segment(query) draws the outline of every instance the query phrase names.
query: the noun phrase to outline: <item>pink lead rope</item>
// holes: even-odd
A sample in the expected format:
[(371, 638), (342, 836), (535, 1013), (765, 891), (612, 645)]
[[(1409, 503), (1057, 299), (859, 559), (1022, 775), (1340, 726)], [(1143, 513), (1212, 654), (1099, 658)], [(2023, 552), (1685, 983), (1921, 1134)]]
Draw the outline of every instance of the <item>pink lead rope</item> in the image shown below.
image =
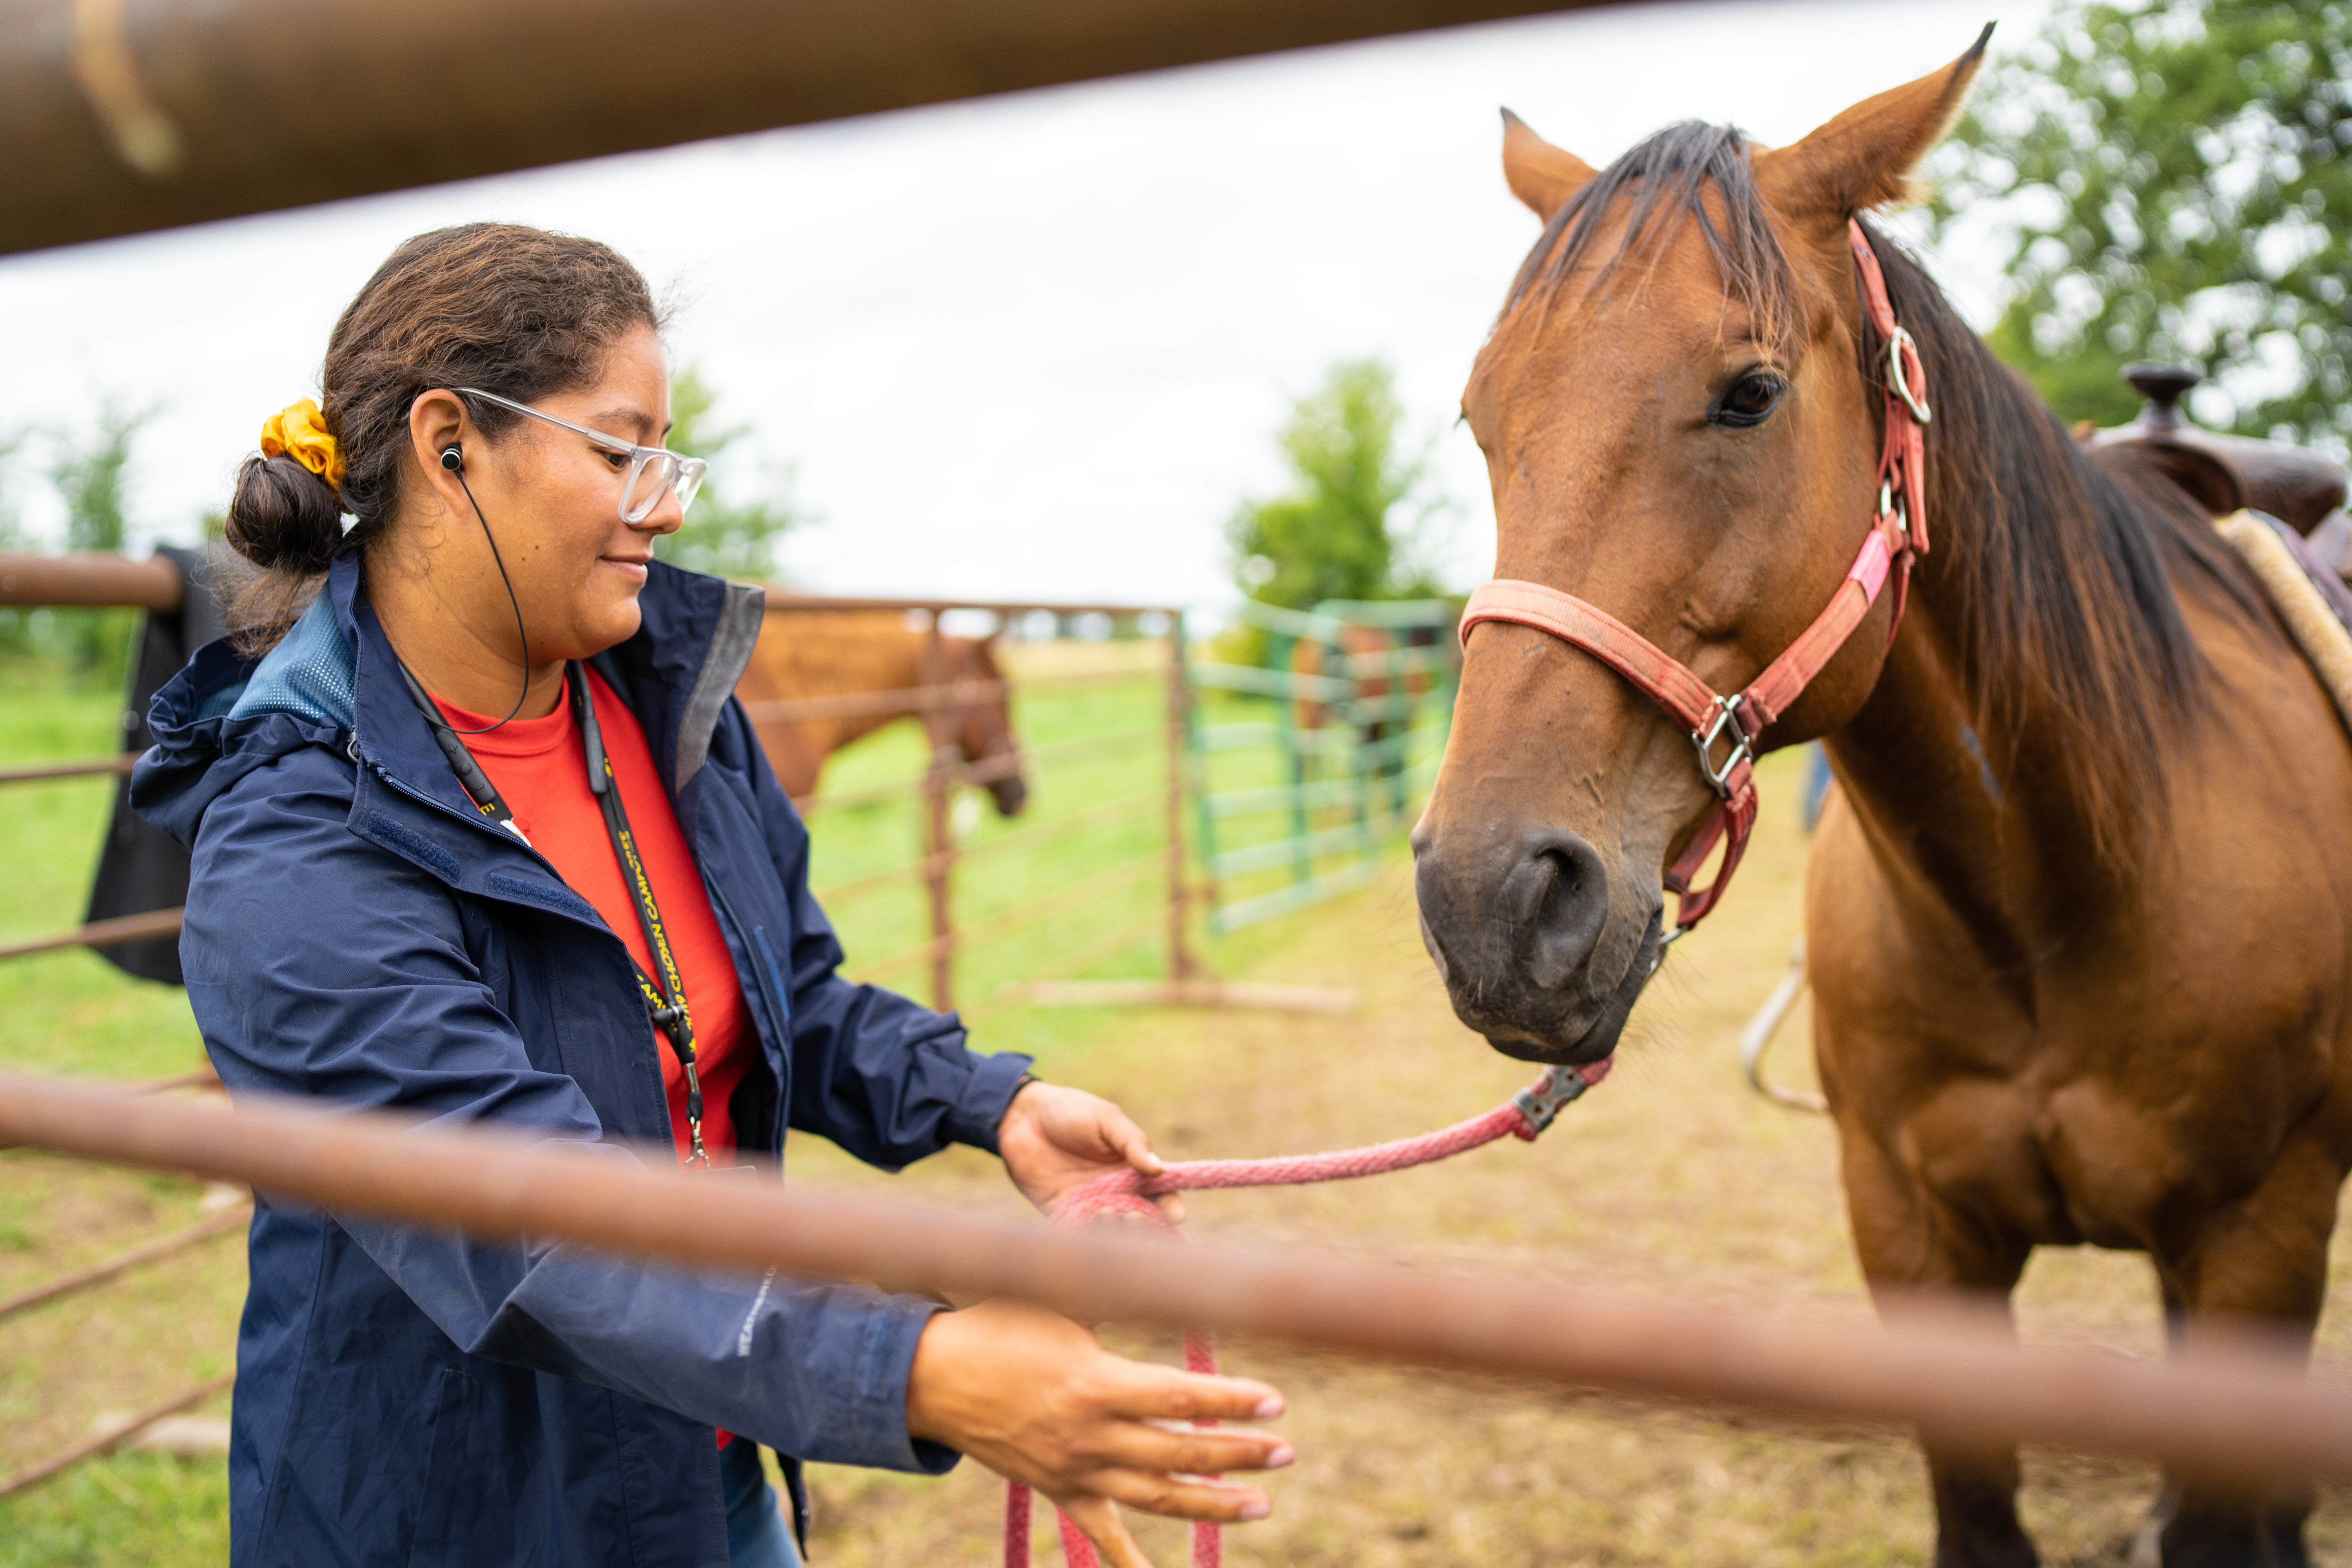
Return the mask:
[[(1076, 1227), (1109, 1214), (1135, 1215), (1165, 1227), (1166, 1221), (1150, 1198), (1181, 1191), (1302, 1184), (1369, 1176), (1440, 1161), (1512, 1135), (1531, 1142), (1571, 1102), (1609, 1075), (1614, 1056), (1587, 1066), (1549, 1068), (1532, 1086), (1481, 1115), (1418, 1137), (1333, 1152), (1265, 1159), (1184, 1162), (1169, 1164), (1157, 1177), (1124, 1168), (1065, 1194), (1052, 1213), (1054, 1225)], [(1023, 1483), (1008, 1483), (1004, 1543), (1004, 1568), (1030, 1568), (1032, 1489)], [(1213, 1521), (1195, 1521), (1192, 1536), (1192, 1568), (1219, 1568), (1222, 1559), (1221, 1527)], [(1060, 1533), (1069, 1568), (1099, 1568), (1095, 1548), (1065, 1514), (1056, 1511)], [(1186, 1370), (1213, 1375), (1217, 1370), (1213, 1336), (1188, 1330), (1183, 1337)]]

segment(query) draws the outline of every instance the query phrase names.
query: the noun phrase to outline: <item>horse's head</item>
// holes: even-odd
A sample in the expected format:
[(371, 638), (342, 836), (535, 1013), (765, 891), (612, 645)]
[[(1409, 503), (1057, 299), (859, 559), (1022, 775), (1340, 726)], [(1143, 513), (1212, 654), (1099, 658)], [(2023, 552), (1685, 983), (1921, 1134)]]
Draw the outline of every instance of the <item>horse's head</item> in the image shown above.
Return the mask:
[(1019, 744), (1012, 725), (1009, 698), (1001, 691), (1005, 679), (993, 651), (993, 638), (976, 639), (947, 638), (952, 679), (958, 682), (983, 683), (996, 689), (992, 694), (961, 702), (950, 715), (952, 743), (967, 763), (985, 764), (985, 784), (1001, 816), (1016, 816), (1024, 806), (1027, 792)]
[[(1985, 44), (1948, 68), (1855, 106), (1788, 149), (1757, 150), (1736, 132), (1693, 124), (1669, 129), (1599, 172), (1506, 116), (1504, 163), (1510, 188), (1546, 222), (1467, 384), (1463, 410), (1487, 459), (1499, 526), (1496, 576), (1540, 583), (1606, 611), (1723, 692), (1738, 691), (1796, 638), (1837, 591), (1871, 522), (1880, 437), (1875, 388), (1859, 366), (1862, 321), (1846, 230), (1849, 216), (1906, 195), (1907, 174), (1957, 112)], [(1471, 634), (1442, 778), (1413, 838), (1424, 936), (1462, 1019), (1511, 1056), (1583, 1063), (1607, 1056), (1658, 959), (1663, 931), (1662, 874), (1717, 806), (1685, 729), (1612, 668), (1569, 644), (1517, 625), (1485, 623)], [(1865, 700), (1885, 656), (1891, 595), (1884, 595), (1841, 652), (1762, 739), (1772, 746), (1838, 727)]]

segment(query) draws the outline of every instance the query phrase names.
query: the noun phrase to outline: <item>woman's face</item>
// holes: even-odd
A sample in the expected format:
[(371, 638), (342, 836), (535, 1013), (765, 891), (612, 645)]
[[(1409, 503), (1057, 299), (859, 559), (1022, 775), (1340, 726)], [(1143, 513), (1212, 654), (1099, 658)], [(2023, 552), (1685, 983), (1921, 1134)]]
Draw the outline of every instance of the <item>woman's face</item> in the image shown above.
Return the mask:
[[(631, 525), (618, 514), (632, 463), (576, 434), (520, 415), (494, 440), (481, 434), (455, 395), (436, 393), (421, 397), (410, 425), (423, 479), (439, 502), (438, 515), (426, 521), (425, 567), (434, 591), (478, 637), (515, 642), (513, 612), (481, 528), (486, 521), (520, 604), (533, 663), (588, 658), (635, 635), (641, 618), (636, 597), (645, 584), (654, 540), (680, 527), (683, 510), (669, 492), (641, 522)], [(561, 419), (638, 446), (662, 445), (670, 426), (668, 365), (652, 328), (642, 326), (613, 345), (595, 384), (540, 397), (531, 405)], [(437, 459), (450, 439), (462, 443), (464, 486)]]

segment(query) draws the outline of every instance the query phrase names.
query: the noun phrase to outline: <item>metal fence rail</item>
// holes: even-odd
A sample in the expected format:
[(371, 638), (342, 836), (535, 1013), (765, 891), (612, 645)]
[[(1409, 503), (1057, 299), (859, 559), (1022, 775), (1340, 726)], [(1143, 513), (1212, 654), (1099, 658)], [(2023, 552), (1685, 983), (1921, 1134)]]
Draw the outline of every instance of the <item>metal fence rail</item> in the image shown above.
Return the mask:
[(59, 1080), (0, 1074), (0, 1143), (237, 1182), (341, 1212), (461, 1228), (488, 1239), (570, 1238), (617, 1254), (758, 1271), (770, 1267), (962, 1295), (1022, 1297), (1081, 1319), (1198, 1327), (1345, 1352), (1673, 1399), (1928, 1427), (1952, 1444), (2032, 1443), (2154, 1456), (2193, 1475), (2352, 1481), (2352, 1388), (2305, 1380), (2297, 1356), (2207, 1346), (2168, 1366), (2100, 1354), (2021, 1350), (1991, 1325), (1924, 1317), (1877, 1332), (1790, 1317), (1662, 1302), (1577, 1287), (1465, 1275), (1441, 1262), (1372, 1264), (1206, 1244), (1179, 1249), (1130, 1235), (1090, 1234), (792, 1191), (772, 1182), (712, 1184), (679, 1171), (665, 1149), (637, 1169), (534, 1147), (524, 1133), (429, 1128), (379, 1112), (248, 1105), (237, 1110), (120, 1095)]
[(34, 248), (729, 134), (1135, 71), (1563, 8), (1589, 0), (671, 0), (655, 27), (624, 0), (231, 0), (124, 5), (121, 0), (19, 0), (0, 35), (0, 252)]

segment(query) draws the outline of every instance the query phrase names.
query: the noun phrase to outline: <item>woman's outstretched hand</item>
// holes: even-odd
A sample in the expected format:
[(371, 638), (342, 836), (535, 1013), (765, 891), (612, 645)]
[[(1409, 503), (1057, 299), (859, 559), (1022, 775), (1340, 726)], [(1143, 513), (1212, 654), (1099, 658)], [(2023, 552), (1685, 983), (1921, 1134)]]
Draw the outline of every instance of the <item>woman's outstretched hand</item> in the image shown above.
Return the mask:
[[(1038, 1208), (1048, 1210), (1066, 1192), (1124, 1166), (1148, 1175), (1158, 1175), (1165, 1166), (1140, 1129), (1117, 1105), (1094, 1094), (1063, 1086), (1033, 1081), (1017, 1090), (998, 1127), (1000, 1153), (1014, 1184)], [(1182, 1223), (1184, 1208), (1181, 1195), (1171, 1194), (1156, 1200), (1171, 1225)]]
[(1179, 1425), (1194, 1419), (1266, 1420), (1282, 1414), (1283, 1399), (1271, 1386), (1252, 1380), (1203, 1375), (1130, 1361), (1106, 1352), (1087, 1329), (1041, 1308), (1003, 1299), (930, 1318), (918, 1343), (908, 1384), (908, 1425), (911, 1435), (956, 1449), (1011, 1479), (1025, 1482), (1060, 1505), (1114, 1568), (1151, 1568), (1118, 1519), (1117, 1503), (1178, 1518), (1237, 1521), (1265, 1518), (1271, 1503), (1260, 1489), (1202, 1478), (1225, 1472), (1276, 1469), (1291, 1464), (1294, 1451), (1278, 1435), (1260, 1431), (1193, 1429)]

